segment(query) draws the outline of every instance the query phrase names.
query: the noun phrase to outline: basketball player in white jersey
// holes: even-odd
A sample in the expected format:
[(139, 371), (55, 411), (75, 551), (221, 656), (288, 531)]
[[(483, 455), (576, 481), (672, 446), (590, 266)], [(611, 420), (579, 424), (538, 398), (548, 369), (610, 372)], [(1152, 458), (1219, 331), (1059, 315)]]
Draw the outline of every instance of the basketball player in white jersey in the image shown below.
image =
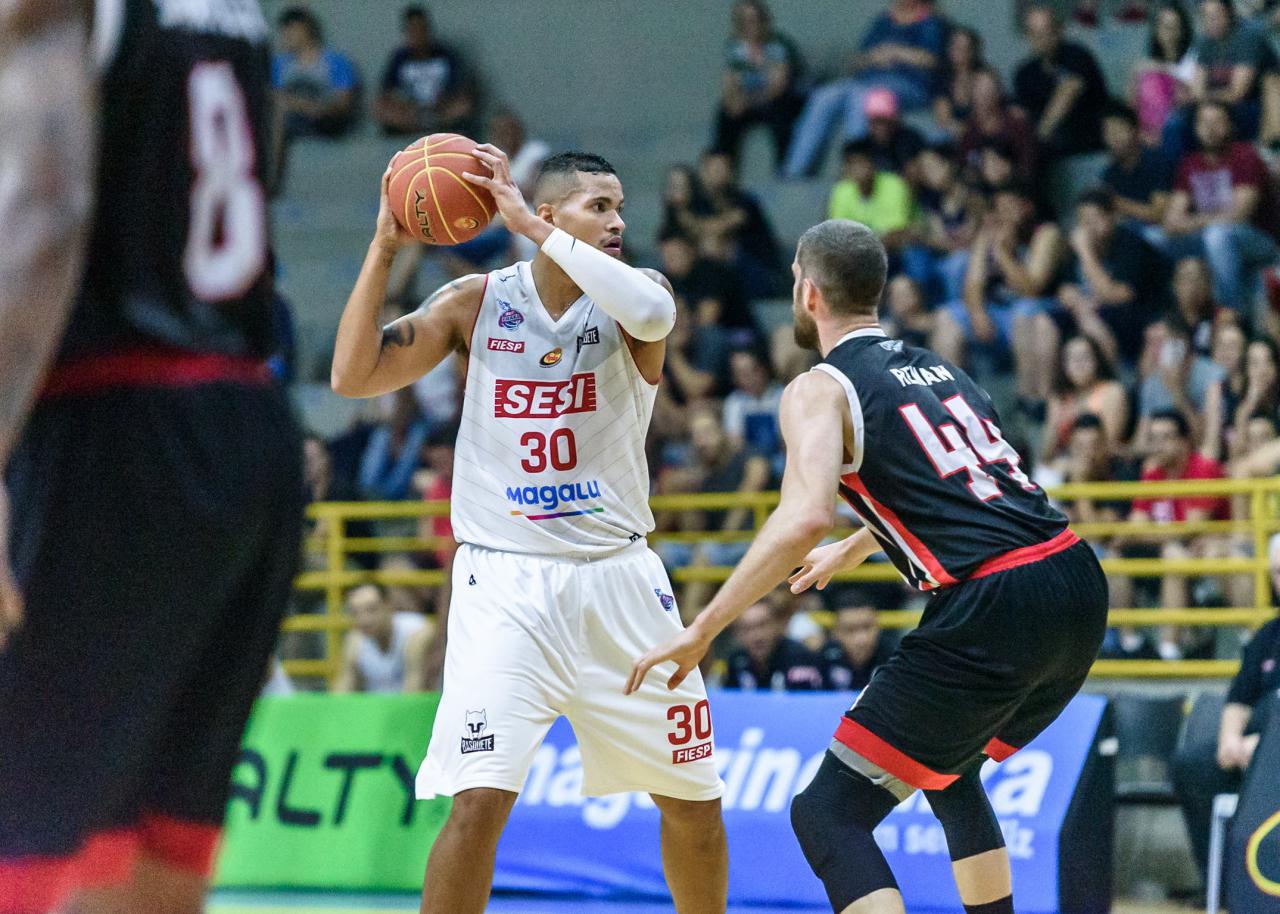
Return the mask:
[(623, 695), (632, 657), (682, 629), (672, 586), (644, 537), (653, 529), (644, 443), (675, 310), (670, 287), (663, 276), (621, 262), (623, 189), (612, 167), (598, 156), (569, 152), (547, 160), (535, 188), (532, 213), (510, 175), (506, 155), (486, 144), (475, 153), (493, 175), (467, 177), (492, 193), (508, 228), (540, 246), (532, 261), (455, 281), (434, 294), (418, 311), (380, 328), (389, 267), (396, 251), (411, 239), (388, 211), (385, 176), (376, 233), (339, 325), (332, 374), (335, 392), (362, 398), (409, 385), (454, 351), (469, 360), (452, 491), (452, 525), (460, 546), (454, 562), (443, 695), (416, 787), (420, 798), (451, 794), (454, 806), (428, 861), (421, 911), (425, 914), (481, 914), (490, 891), (497, 842), (540, 743), (557, 716), (569, 717), (581, 748), (585, 795), (646, 791), (660, 810), (664, 872), (679, 914), (714, 914), (725, 910), (728, 866), (705, 684), (695, 672), (673, 693), (655, 680), (632, 696)]

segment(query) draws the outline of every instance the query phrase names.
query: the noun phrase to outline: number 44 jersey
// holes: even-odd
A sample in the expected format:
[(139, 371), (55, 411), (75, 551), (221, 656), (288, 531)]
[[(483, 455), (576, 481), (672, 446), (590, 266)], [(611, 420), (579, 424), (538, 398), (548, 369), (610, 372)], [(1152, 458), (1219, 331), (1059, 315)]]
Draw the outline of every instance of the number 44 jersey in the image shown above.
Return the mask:
[(616, 552), (652, 530), (645, 442), (657, 389), (642, 376), (619, 326), (589, 298), (582, 295), (554, 322), (538, 297), (528, 261), (488, 274), (472, 334), (462, 419), (455, 452), (451, 520), (458, 541), (501, 551), (550, 556), (591, 557)]
[(880, 329), (871, 328), (847, 334), (815, 369), (834, 376), (846, 392), (852, 416), (855, 452), (841, 470), (840, 493), (872, 532), (903, 577), (922, 591), (948, 586), (994, 568), (990, 562), (1017, 550), (1019, 559), (1030, 559), (1039, 545), (1051, 551), (1056, 538), (1066, 535), (1067, 518), (1050, 505), (1043, 491), (1028, 478), (1014, 449), (1004, 440), (990, 397), (963, 372), (929, 351), (888, 339)]
[(269, 29), (256, 0), (97, 0), (94, 46), (102, 73), (101, 109), (96, 212), (81, 288), (61, 351), (62, 361), (159, 347), (262, 359), (272, 351), (272, 303), (264, 182), (268, 158)]

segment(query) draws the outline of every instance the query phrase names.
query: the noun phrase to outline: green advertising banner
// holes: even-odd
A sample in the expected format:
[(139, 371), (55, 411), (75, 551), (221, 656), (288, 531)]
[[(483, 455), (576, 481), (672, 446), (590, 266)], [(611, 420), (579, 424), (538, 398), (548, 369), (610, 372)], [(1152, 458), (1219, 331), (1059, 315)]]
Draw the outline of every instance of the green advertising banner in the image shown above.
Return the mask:
[(420, 889), (428, 851), (447, 814), (450, 800), (414, 801), (414, 779), (428, 741), (439, 695), (303, 695), (259, 700), (255, 709), (234, 774), (224, 840), (215, 879), (217, 886), (336, 888), (392, 891)]

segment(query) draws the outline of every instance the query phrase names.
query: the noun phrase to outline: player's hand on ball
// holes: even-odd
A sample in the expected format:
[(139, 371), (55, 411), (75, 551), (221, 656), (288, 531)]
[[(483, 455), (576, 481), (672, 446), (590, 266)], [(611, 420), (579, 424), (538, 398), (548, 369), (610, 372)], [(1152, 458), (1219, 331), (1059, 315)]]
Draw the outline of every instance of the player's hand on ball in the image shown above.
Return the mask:
[(798, 594), (815, 585), (820, 590), (824, 590), (834, 574), (845, 569), (848, 564), (845, 540), (812, 549), (805, 557), (800, 568), (789, 579), (792, 593)]
[(393, 214), (390, 206), (388, 190), (393, 168), (389, 164), (381, 179), (379, 209), (376, 222), (375, 243), (388, 254), (394, 254), (401, 248), (415, 240), (411, 234), (400, 224)]
[(648, 672), (659, 664), (671, 661), (677, 663), (677, 668), (667, 681), (667, 689), (676, 689), (696, 667), (708, 650), (710, 643), (692, 627), (684, 630), (668, 641), (656, 647), (635, 662), (624, 691), (628, 695), (639, 690)]
[(9, 533), (9, 516), (7, 488), (0, 481), (0, 649), (2, 649), (11, 633), (20, 625), (23, 617), (23, 603), (21, 593), (13, 576), (9, 563), (8, 537)]
[[(550, 235), (550, 227), (531, 213), (520, 189), (511, 176), (507, 154), (492, 144), (480, 144), (472, 151), (472, 155), (488, 167), (492, 173), (489, 177), (468, 172), (462, 173), (464, 179), (489, 191), (497, 206), (500, 214), (511, 229), (526, 235), (528, 227), (535, 224), (544, 226)], [(539, 243), (545, 239), (534, 238)]]

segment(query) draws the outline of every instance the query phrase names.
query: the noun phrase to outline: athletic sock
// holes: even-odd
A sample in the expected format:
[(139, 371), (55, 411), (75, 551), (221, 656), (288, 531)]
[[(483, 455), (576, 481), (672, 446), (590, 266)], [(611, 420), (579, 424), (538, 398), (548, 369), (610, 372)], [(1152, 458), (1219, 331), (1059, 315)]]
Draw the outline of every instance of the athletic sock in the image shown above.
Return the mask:
[(978, 905), (963, 904), (966, 914), (1014, 914), (1012, 896), (1008, 895), (1000, 899)]

